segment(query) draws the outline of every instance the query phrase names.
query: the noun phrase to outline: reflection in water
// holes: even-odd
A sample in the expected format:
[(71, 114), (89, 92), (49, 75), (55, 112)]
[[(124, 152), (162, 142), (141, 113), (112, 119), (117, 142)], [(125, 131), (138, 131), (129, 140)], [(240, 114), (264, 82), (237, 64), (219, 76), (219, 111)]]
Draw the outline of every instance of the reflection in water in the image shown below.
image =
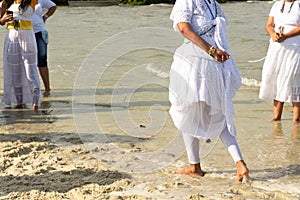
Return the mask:
[(47, 101), (43, 101), (41, 104), (40, 108), (37, 112), (33, 112), (30, 108), (26, 107), (21, 109), (11, 108), (7, 108), (0, 110), (0, 125), (2, 126), (7, 125), (11, 125), (19, 123), (20, 124), (30, 124), (47, 123), (51, 123), (55, 121), (55, 117), (51, 116), (52, 108), (51, 102)]
[[(274, 123), (273, 129), (273, 133), (275, 137), (284, 136), (284, 132), (282, 127), (282, 123), (281, 121), (272, 122)], [(299, 132), (300, 130), (299, 128), (300, 124), (293, 124), (292, 127), (291, 132), (291, 136), (293, 140), (293, 142), (298, 142), (300, 138), (299, 136), (300, 134)], [(290, 133), (286, 134), (289, 135), (289, 134)], [(285, 132), (287, 131), (286, 129)]]
[(281, 121), (275, 121), (274, 123), (273, 130), (274, 136), (283, 136), (284, 134), (283, 135), (282, 125)]
[(20, 109), (6, 108), (1, 111), (0, 122), (0, 124), (1, 126), (6, 125), (17, 123), (27, 118), (27, 119), (32, 117), (32, 115), (36, 114), (30, 109)]
[(299, 142), (300, 137), (298, 136), (300, 135), (299, 132), (300, 131), (299, 128), (300, 125), (298, 124), (294, 124), (292, 128), (292, 137), (294, 142)]
[(50, 101), (42, 101), (40, 107), (42, 109), (48, 109), (52, 107), (52, 105)]

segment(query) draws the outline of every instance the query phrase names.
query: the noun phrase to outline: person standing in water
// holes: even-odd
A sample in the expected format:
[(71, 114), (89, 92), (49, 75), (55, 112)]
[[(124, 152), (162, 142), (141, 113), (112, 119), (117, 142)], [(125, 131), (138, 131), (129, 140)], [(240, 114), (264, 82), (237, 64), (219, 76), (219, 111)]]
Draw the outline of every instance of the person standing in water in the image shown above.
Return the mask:
[(266, 58), (263, 67), (262, 74), (262, 78), (259, 96), (262, 99), (271, 99), (274, 101), (273, 105), (274, 115), (272, 121), (276, 121), (281, 120), (284, 104), (286, 102), (291, 102), (293, 109), (293, 123), (299, 123), (300, 117), (300, 5), (299, 1), (291, 0), (276, 1), (271, 9), (266, 25), (266, 30), (270, 37), (270, 42)]
[(227, 20), (219, 4), (214, 0), (177, 0), (174, 6), (170, 17), (173, 21), (173, 26), (175, 30), (180, 32), (184, 37), (184, 43), (176, 50), (170, 73), (169, 98), (171, 103), (170, 114), (176, 127), (182, 132), (183, 137), (189, 161), (189, 166), (178, 170), (174, 173), (203, 177), (205, 173), (201, 170), (199, 150), (199, 140), (204, 139), (208, 140), (215, 137), (220, 137), (233, 159), (237, 169), (237, 181), (246, 181), (249, 177), (249, 171), (244, 161), (236, 139), (236, 131), (232, 116), (234, 112), (232, 99), (237, 91), (241, 86), (241, 77), (233, 58), (229, 51), (226, 30)]

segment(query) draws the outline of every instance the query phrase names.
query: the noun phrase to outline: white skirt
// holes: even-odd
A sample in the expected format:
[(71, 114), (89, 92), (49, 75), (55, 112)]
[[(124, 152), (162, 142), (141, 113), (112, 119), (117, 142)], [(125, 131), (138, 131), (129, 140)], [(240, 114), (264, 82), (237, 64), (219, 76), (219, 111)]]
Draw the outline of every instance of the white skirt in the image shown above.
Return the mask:
[(270, 42), (266, 58), (263, 66), (261, 86), (260, 90), (259, 97), (263, 99), (274, 99), (281, 102), (300, 102), (300, 46), (285, 45), (275, 42)]
[(18, 104), (23, 103), (21, 104), (32, 103), (39, 104), (42, 96), (40, 90), (40, 84), (38, 71), (37, 66), (37, 51), (36, 42), (33, 30), (21, 30), (17, 31), (13, 29), (11, 30), (7, 30), (5, 36), (3, 56), (4, 70), (4, 94), (2, 100), (9, 107), (11, 103)]
[(237, 89), (241, 87), (241, 77), (232, 57), (223, 64), (216, 61), (204, 51), (200, 48), (192, 43), (182, 45), (176, 50), (171, 68), (170, 75), (169, 98), (171, 103), (170, 114), (176, 127), (183, 132), (192, 134), (194, 137), (208, 139), (219, 135), (224, 129), (225, 122), (231, 135), (236, 136), (236, 132), (232, 117), (234, 113), (232, 98), (233, 98)]

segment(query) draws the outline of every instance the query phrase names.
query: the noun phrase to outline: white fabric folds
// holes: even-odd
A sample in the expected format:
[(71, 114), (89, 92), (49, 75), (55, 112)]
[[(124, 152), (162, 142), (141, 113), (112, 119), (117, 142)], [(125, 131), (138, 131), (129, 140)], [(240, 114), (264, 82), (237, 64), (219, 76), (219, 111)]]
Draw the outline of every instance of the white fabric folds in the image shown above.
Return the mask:
[(224, 128), (224, 124), (225, 122), (231, 135), (235, 136), (236, 132), (232, 117), (234, 113), (232, 98), (234, 97), (236, 90), (240, 88), (241, 84), (241, 79), (240, 74), (232, 58), (222, 64), (216, 61), (204, 51), (192, 43), (181, 45), (176, 51), (171, 68), (170, 75), (169, 98), (171, 103), (170, 114), (176, 127), (180, 130), (184, 132), (190, 133), (194, 136), (200, 138), (208, 139), (219, 135)]
[(262, 74), (261, 88), (260, 89), (259, 97), (263, 99), (274, 99), (281, 102), (300, 102), (300, 47), (292, 45), (285, 45), (280, 43), (274, 42), (270, 42), (270, 44), (264, 64)]

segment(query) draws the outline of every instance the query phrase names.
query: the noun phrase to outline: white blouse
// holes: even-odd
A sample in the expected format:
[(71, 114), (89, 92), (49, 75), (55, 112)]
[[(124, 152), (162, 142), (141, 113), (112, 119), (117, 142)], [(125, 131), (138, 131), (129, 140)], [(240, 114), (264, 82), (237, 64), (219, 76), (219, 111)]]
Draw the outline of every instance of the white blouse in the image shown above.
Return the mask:
[[(269, 16), (270, 16), (274, 17), (275, 29), (276, 32), (279, 32), (279, 28), (280, 26), (284, 27), (283, 33), (286, 33), (298, 27), (300, 27), (300, 1), (298, 0), (294, 1), (294, 3), (290, 2), (285, 2), (284, 9), (282, 13), (281, 10), (283, 6), (283, 1), (279, 1), (275, 2), (270, 11)], [(289, 38), (282, 42), (282, 44), (300, 46), (300, 35), (297, 36)], [(272, 41), (272, 39), (269, 40)]]
[(189, 23), (194, 31), (199, 35), (207, 42), (212, 45), (224, 50), (228, 50), (228, 44), (226, 32), (225, 28), (227, 24), (227, 20), (219, 4), (215, 1), (211, 0), (211, 3), (206, 0), (177, 0), (170, 15), (170, 19), (173, 20), (173, 27), (175, 31), (178, 31), (177, 24), (180, 22), (185, 22)]

